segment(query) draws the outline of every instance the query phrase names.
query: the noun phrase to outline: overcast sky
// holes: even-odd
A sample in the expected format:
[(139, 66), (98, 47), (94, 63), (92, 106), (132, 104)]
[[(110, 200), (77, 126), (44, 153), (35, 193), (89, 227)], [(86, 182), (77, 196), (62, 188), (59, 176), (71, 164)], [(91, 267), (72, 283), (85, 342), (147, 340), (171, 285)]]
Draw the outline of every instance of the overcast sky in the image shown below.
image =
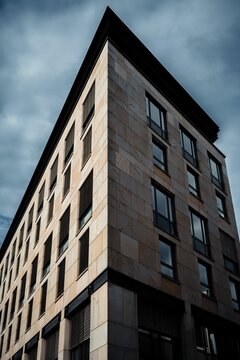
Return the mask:
[(240, 229), (240, 45), (240, 0), (234, 0), (111, 0), (107, 2), (102, 0), (0, 0), (0, 240), (4, 237), (53, 127), (105, 9), (108, 4), (191, 95), (217, 123), (221, 129), (220, 137), (216, 144), (227, 156), (227, 164), (237, 219)]

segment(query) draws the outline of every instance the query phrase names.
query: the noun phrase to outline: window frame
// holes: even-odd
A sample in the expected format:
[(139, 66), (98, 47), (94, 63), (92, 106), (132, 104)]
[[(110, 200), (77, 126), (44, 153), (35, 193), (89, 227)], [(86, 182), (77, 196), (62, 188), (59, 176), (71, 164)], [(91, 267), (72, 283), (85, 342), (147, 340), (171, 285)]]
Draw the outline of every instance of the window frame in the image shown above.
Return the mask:
[[(73, 122), (73, 123), (67, 134), (66, 138), (65, 139), (64, 157), (64, 168), (66, 165), (69, 161), (73, 154), (74, 150), (74, 146), (75, 130), (75, 122)], [(72, 138), (72, 141), (68, 140)]]
[[(159, 102), (152, 97), (147, 91), (145, 94), (146, 111), (147, 121), (147, 122), (150, 128), (154, 131), (162, 138), (166, 141), (168, 137), (167, 134), (167, 113), (163, 106), (159, 104)], [(158, 109), (159, 113), (159, 124), (157, 124), (156, 120), (155, 122), (151, 115), (151, 104)]]
[(92, 150), (92, 126), (90, 126), (83, 139), (83, 147), (82, 164), (82, 169), (86, 163), (91, 156)]
[[(160, 244), (160, 269), (162, 276), (173, 280), (177, 280), (177, 276), (176, 257), (176, 245), (168, 240), (160, 236), (159, 238)], [(161, 258), (161, 243), (163, 243), (169, 247), (170, 249), (172, 266), (167, 263), (163, 262)], [(162, 269), (163, 267), (167, 267), (166, 268), (171, 270), (172, 272), (172, 276), (168, 275), (169, 274), (164, 273)]]
[(225, 232), (219, 228), (219, 232), (222, 249), (223, 258), (224, 262), (224, 266), (226, 270), (231, 272), (235, 274), (239, 274), (239, 268), (238, 259), (236, 255), (236, 243), (235, 239)]
[[(89, 90), (83, 102), (82, 107), (82, 133), (84, 133), (85, 132), (93, 117), (95, 113), (95, 81), (94, 81)], [(90, 104), (91, 106), (91, 107), (86, 113), (86, 105), (87, 105)], [(91, 103), (91, 96), (94, 100), (92, 104)], [(92, 94), (93, 91), (93, 96)]]
[[(167, 147), (162, 144), (156, 137), (152, 136), (152, 151), (153, 161), (154, 165), (155, 165), (163, 171), (167, 173), (168, 172), (167, 159)], [(162, 154), (163, 161), (155, 156), (154, 153), (154, 146), (161, 150)]]
[[(215, 192), (216, 196), (216, 202), (218, 213), (221, 218), (226, 220), (228, 219), (226, 205), (226, 200), (224, 196), (217, 191)], [(222, 210), (219, 206), (218, 199), (220, 200), (222, 206)]]
[(69, 205), (64, 212), (59, 221), (60, 225), (59, 238), (58, 253), (59, 258), (68, 247), (69, 234), (70, 228), (70, 218), (71, 208), (70, 203)]
[[(51, 260), (52, 244), (52, 232), (48, 237), (44, 244), (44, 254), (43, 259), (42, 274), (42, 278), (46, 276), (50, 271)], [(49, 250), (49, 255), (47, 251), (47, 250)], [(49, 261), (46, 261), (47, 260)]]
[(64, 294), (65, 280), (65, 272), (66, 262), (66, 258), (64, 258), (60, 263), (58, 266), (57, 286), (56, 299), (56, 300)]
[[(187, 167), (187, 171), (188, 189), (190, 194), (199, 199), (200, 199), (200, 193), (199, 178), (199, 174), (194, 171), (193, 169), (188, 166)], [(195, 188), (190, 184), (189, 177), (189, 173), (194, 177), (195, 183), (196, 184), (196, 188)]]
[[(213, 156), (209, 153), (208, 152), (209, 160), (209, 164), (211, 179), (212, 183), (218, 188), (223, 191), (224, 191), (224, 185), (222, 169), (222, 164)], [(214, 163), (216, 167), (217, 177), (212, 173), (214, 172), (211, 164)]]
[[(89, 228), (88, 228), (79, 239), (79, 264), (78, 275), (80, 276), (88, 269), (89, 261)], [(85, 258), (84, 256), (84, 261), (82, 255), (84, 250), (85, 250), (84, 255), (87, 257)]]
[[(85, 226), (90, 219), (91, 219), (93, 211), (93, 171), (92, 169), (82, 184), (79, 191), (80, 196), (79, 207), (79, 215), (78, 228), (81, 229)], [(85, 199), (85, 197), (89, 197), (88, 201), (91, 197), (91, 201), (86, 205), (82, 208), (83, 199)], [(84, 193), (84, 189), (86, 192), (88, 189), (88, 186), (90, 186), (90, 193), (91, 194), (87, 195)], [(90, 184), (87, 184), (89, 180)]]
[[(192, 165), (196, 168), (198, 168), (198, 164), (197, 147), (197, 142), (195, 138), (184, 128), (181, 125), (180, 127), (180, 134), (182, 153), (185, 160), (186, 160)], [(189, 153), (189, 152), (186, 148), (184, 137), (185, 136), (190, 141), (191, 153)]]
[[(207, 263), (203, 261), (200, 259), (198, 259), (198, 265), (199, 281), (201, 288), (201, 293), (206, 296), (211, 297), (215, 296), (214, 295), (213, 289), (212, 274), (211, 266)], [(207, 277), (207, 283), (203, 282), (201, 279), (201, 273), (199, 267), (199, 265), (205, 268)], [(208, 293), (204, 292), (207, 291)], [(205, 288), (205, 290), (202, 289)]]
[[(230, 277), (229, 280), (230, 293), (231, 295), (232, 301), (232, 305), (234, 310), (240, 312), (240, 283)], [(231, 285), (231, 282), (234, 286), (234, 289), (236, 294), (236, 298), (234, 297), (233, 296)]]
[[(208, 232), (207, 220), (200, 214), (191, 208), (189, 208), (189, 214), (190, 222), (191, 234), (193, 242), (193, 246), (194, 250), (200, 253), (205, 256), (209, 257), (211, 256), (209, 239)], [(193, 219), (193, 215), (199, 219), (200, 219), (201, 223), (201, 231), (203, 239), (203, 241), (195, 236), (195, 231)], [(204, 251), (200, 250), (202, 246)], [(197, 246), (200, 245), (201, 243), (201, 246)]]

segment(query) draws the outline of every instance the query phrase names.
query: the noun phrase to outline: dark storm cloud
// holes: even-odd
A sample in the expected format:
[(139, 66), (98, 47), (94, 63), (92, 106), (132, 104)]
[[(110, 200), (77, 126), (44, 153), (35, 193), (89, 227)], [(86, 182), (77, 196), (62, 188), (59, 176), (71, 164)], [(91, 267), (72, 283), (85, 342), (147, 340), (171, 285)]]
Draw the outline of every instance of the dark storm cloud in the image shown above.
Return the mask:
[(222, 135), (217, 143), (221, 150), (227, 154), (227, 163), (238, 217), (240, 221), (240, 211), (239, 207), (240, 189), (239, 185), (240, 171), (239, 167), (240, 149), (239, 145), (240, 123), (239, 118), (240, 104), (240, 52), (239, 48), (240, 28), (240, 2), (236, 0), (229, 1), (221, 0), (202, 1), (194, 0), (139, 0), (135, 2), (114, 0), (107, 2), (103, 0), (0, 0), (0, 169), (0, 215), (12, 218), (63, 104), (106, 6), (110, 5), (143, 42), (223, 129)]

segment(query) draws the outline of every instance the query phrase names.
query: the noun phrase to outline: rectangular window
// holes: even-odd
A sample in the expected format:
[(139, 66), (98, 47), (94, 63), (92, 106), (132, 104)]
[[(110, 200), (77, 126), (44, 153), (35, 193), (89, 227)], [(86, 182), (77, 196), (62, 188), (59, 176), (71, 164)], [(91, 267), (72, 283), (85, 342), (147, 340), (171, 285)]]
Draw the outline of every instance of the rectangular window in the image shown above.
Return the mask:
[(27, 331), (31, 326), (32, 318), (33, 302), (33, 298), (32, 298), (29, 303), (28, 308), (27, 320), (26, 329)]
[(22, 314), (21, 312), (18, 316), (17, 323), (16, 333), (15, 342), (17, 342), (19, 340), (21, 327), (21, 322)]
[(41, 294), (40, 311), (39, 316), (41, 316), (44, 312), (45, 314), (46, 306), (47, 290), (47, 286), (48, 282), (46, 281), (43, 285), (41, 290)]
[(216, 192), (216, 199), (218, 212), (220, 217), (225, 218), (223, 219), (227, 219), (226, 205), (225, 201), (225, 197), (220, 194), (221, 193)]
[(224, 261), (225, 267), (228, 271), (230, 271), (234, 273), (238, 273), (238, 261), (237, 257), (236, 252), (235, 240), (226, 233), (221, 230), (220, 231), (220, 237), (222, 246), (223, 254)]
[(76, 312), (70, 319), (71, 325), (70, 350), (71, 360), (78, 359), (89, 360), (89, 350), (90, 328), (90, 304), (87, 304), (86, 306)]
[(10, 253), (9, 255), (9, 252), (6, 258), (5, 266), (4, 277), (5, 278), (8, 272), (9, 260)]
[(20, 296), (19, 297), (19, 308), (23, 305), (25, 294), (26, 280), (26, 276), (27, 274), (25, 273), (21, 280)]
[(0, 351), (0, 357), (2, 357), (3, 348), (4, 338), (4, 333), (1, 337)]
[(44, 192), (45, 188), (45, 184), (44, 182), (39, 192), (38, 197), (38, 214), (40, 213), (43, 207), (44, 199)]
[(8, 291), (10, 289), (12, 277), (12, 270), (11, 268), (9, 275), (8, 287)]
[(24, 264), (25, 264), (26, 260), (27, 262), (29, 251), (29, 246), (30, 242), (31, 241), (27, 240), (25, 249)]
[(7, 323), (8, 312), (9, 304), (9, 300), (8, 300), (5, 305), (4, 312), (3, 321), (2, 328), (2, 332), (5, 328)]
[(54, 193), (49, 201), (48, 216), (48, 223), (50, 222), (53, 217), (54, 203)]
[(92, 171), (83, 184), (80, 189), (80, 203), (79, 222), (79, 228), (82, 228), (92, 216), (92, 202), (93, 182), (93, 173)]
[(211, 277), (211, 270), (209, 265), (201, 261), (198, 262), (199, 274), (201, 288), (201, 292), (206, 295), (208, 296), (212, 296), (213, 295)]
[(188, 183), (189, 188), (189, 192), (196, 197), (198, 197), (200, 196), (199, 185), (198, 178), (198, 174), (196, 174), (193, 170), (188, 167), (187, 169)]
[(37, 359), (37, 355), (38, 351), (37, 345), (35, 346), (28, 351), (27, 356), (28, 354), (27, 360), (35, 360)]
[(94, 82), (83, 104), (83, 120), (82, 124), (83, 132), (84, 132), (91, 120), (94, 114), (95, 108), (95, 84)]
[(3, 276), (3, 265), (0, 272), (0, 286), (2, 284)]
[(196, 145), (196, 141), (185, 129), (181, 129), (181, 144), (184, 158), (188, 161), (194, 166), (197, 167), (198, 165), (197, 158)]
[(24, 223), (21, 228), (20, 230), (19, 243), (18, 247), (18, 251), (20, 251), (22, 247), (24, 235), (24, 231), (25, 223)]
[(166, 172), (167, 172), (167, 167), (166, 152), (166, 148), (154, 137), (153, 136), (152, 141), (153, 157), (153, 161), (155, 165), (156, 165), (162, 170)]
[(28, 226), (27, 230), (28, 234), (30, 232), (32, 228), (33, 216), (34, 209), (34, 205), (33, 204), (29, 212), (28, 217)]
[(159, 135), (164, 139), (167, 139), (166, 120), (166, 112), (155, 99), (153, 99), (150, 95), (146, 94), (146, 112), (149, 126)]
[(87, 269), (88, 265), (89, 244), (89, 231), (88, 229), (80, 239), (80, 255), (79, 270), (79, 274), (80, 274)]
[(65, 149), (64, 164), (66, 164), (72, 155), (73, 154), (74, 146), (74, 138), (75, 128), (75, 124), (73, 124), (65, 140)]
[(14, 316), (16, 303), (17, 292), (17, 288), (15, 288), (14, 292), (13, 292), (11, 304), (10, 314), (10, 318), (11, 320)]
[(29, 295), (35, 290), (36, 286), (37, 273), (38, 263), (38, 254), (33, 261), (32, 264), (31, 277), (29, 291)]
[(64, 175), (64, 182), (63, 197), (66, 195), (70, 188), (71, 176), (71, 164), (70, 164), (67, 169)]
[(240, 310), (240, 285), (238, 283), (231, 279), (229, 279), (230, 290), (232, 299), (233, 308), (238, 311)]
[(17, 277), (19, 272), (20, 262), (20, 254), (17, 259), (16, 267), (15, 280)]
[(175, 234), (176, 232), (175, 216), (174, 209), (173, 197), (170, 195), (160, 187), (154, 184), (152, 184), (152, 194), (153, 208), (153, 212), (154, 224), (164, 231), (171, 234)]
[(60, 229), (59, 248), (59, 255), (60, 255), (64, 252), (68, 245), (69, 231), (70, 213), (70, 204), (69, 206), (64, 213), (60, 220)]
[(58, 162), (58, 156), (57, 156), (50, 170), (50, 178), (49, 193), (51, 193), (51, 192), (55, 186), (57, 182), (57, 178)]
[(60, 264), (58, 267), (58, 274), (57, 291), (57, 299), (62, 293), (63, 295), (64, 290), (65, 278), (65, 258)]
[(51, 234), (48, 238), (44, 245), (44, 257), (43, 266), (42, 277), (44, 277), (50, 270), (51, 257), (52, 239), (52, 232)]
[(2, 303), (5, 293), (5, 289), (6, 281), (4, 281), (2, 289), (1, 300)]
[(36, 225), (36, 230), (35, 241), (35, 245), (38, 243), (40, 235), (41, 223), (41, 219), (40, 217)]
[(46, 347), (44, 360), (57, 360), (58, 358), (58, 354), (59, 336), (59, 329), (58, 329), (52, 333), (45, 339), (46, 341)]
[[(206, 327), (199, 324), (196, 324), (195, 328), (196, 330), (196, 341), (197, 349), (199, 353), (199, 355), (198, 359), (217, 359), (217, 348), (216, 335), (214, 331)], [(200, 353), (205, 354), (205, 355), (201, 356)]]
[(92, 128), (90, 128), (83, 140), (83, 155), (82, 166), (84, 166), (84, 165), (90, 156), (91, 154), (91, 148), (92, 132)]
[(7, 344), (6, 351), (7, 353), (9, 351), (11, 342), (12, 327), (12, 325), (10, 325), (8, 332)]
[(15, 240), (13, 244), (11, 256), (11, 264), (13, 264), (15, 258), (16, 248), (16, 241), (18, 240)]
[(206, 221), (202, 216), (191, 210), (189, 211), (190, 215), (191, 227), (191, 231), (193, 242), (194, 249), (204, 255), (210, 256), (210, 251), (208, 242), (207, 231), (207, 226)]
[(223, 190), (223, 181), (222, 174), (221, 165), (216, 159), (211, 156), (210, 155), (209, 159), (211, 175), (212, 183), (219, 188)]
[(161, 239), (160, 242), (160, 257), (161, 269), (161, 273), (166, 276), (172, 278), (176, 278), (176, 274), (175, 255), (175, 250), (174, 245), (169, 242), (165, 240)]

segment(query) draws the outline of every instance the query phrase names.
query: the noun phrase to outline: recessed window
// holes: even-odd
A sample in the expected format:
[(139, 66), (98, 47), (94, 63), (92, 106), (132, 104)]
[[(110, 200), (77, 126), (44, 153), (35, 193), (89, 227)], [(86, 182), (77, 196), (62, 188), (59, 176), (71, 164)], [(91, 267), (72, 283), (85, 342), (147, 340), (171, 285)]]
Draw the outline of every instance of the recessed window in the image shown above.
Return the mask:
[(10, 314), (10, 318), (11, 320), (14, 316), (16, 303), (17, 292), (17, 288), (15, 288), (14, 292), (13, 292), (11, 304)]
[(60, 220), (60, 229), (59, 248), (59, 255), (61, 255), (67, 247), (68, 245), (69, 231), (70, 213), (70, 204), (69, 206), (65, 212), (64, 213)]
[(88, 261), (89, 245), (89, 231), (88, 229), (80, 239), (80, 250), (79, 267), (79, 274), (80, 274), (87, 269), (88, 265)]
[(30, 281), (29, 294), (30, 294), (35, 290), (36, 284), (37, 275), (38, 263), (38, 254), (33, 261), (32, 264), (31, 277)]
[(67, 169), (64, 175), (64, 182), (63, 197), (66, 195), (70, 188), (71, 174), (71, 164), (70, 164)]
[(10, 325), (9, 328), (8, 333), (7, 344), (6, 348), (6, 352), (8, 352), (10, 348), (11, 339), (12, 329), (12, 325)]
[(193, 239), (193, 243), (194, 249), (203, 254), (208, 256), (210, 255), (210, 251), (208, 242), (207, 231), (207, 226), (206, 221), (202, 216), (191, 210), (190, 210), (191, 230), (192, 237)]
[(41, 223), (41, 219), (40, 217), (36, 225), (36, 229), (35, 240), (35, 245), (38, 243), (40, 235)]
[(197, 349), (199, 352), (199, 359), (216, 359), (217, 354), (217, 350), (216, 333), (211, 329), (197, 323), (195, 327), (196, 331), (196, 341)]
[(3, 349), (4, 337), (4, 333), (1, 337), (0, 350), (0, 358), (2, 355)]
[(164, 139), (167, 139), (166, 118), (166, 111), (162, 108), (160, 104), (158, 104), (156, 100), (154, 100), (151, 96), (147, 94), (146, 97), (146, 112), (149, 126), (159, 135)]
[(16, 333), (15, 342), (16, 342), (18, 341), (20, 336), (21, 326), (22, 313), (21, 312), (18, 316), (17, 325)]
[(5, 278), (8, 272), (9, 260), (10, 254), (9, 252), (6, 258), (5, 266), (4, 277)]
[(48, 223), (52, 220), (53, 216), (54, 204), (54, 194), (53, 194), (50, 199), (49, 201), (48, 216)]
[(199, 197), (200, 193), (199, 188), (198, 174), (196, 174), (193, 170), (188, 167), (187, 170), (188, 182), (189, 192), (196, 197)]
[(91, 154), (92, 135), (92, 128), (90, 128), (83, 140), (83, 159), (82, 161), (83, 167), (84, 165), (90, 156)]
[(57, 182), (57, 178), (58, 162), (58, 156), (57, 156), (50, 170), (50, 179), (49, 190), (50, 194), (51, 192), (55, 186)]
[(8, 299), (5, 305), (4, 311), (3, 322), (2, 327), (2, 331), (5, 329), (7, 321), (8, 313), (9, 301)]
[(19, 309), (23, 304), (25, 295), (26, 281), (26, 276), (27, 274), (25, 273), (21, 280), (20, 296), (19, 297)]
[(65, 258), (60, 264), (58, 267), (58, 274), (57, 289), (57, 293), (56, 297), (58, 298), (62, 293), (63, 295), (64, 290), (65, 278)]
[(16, 241), (18, 240), (15, 240), (13, 244), (11, 256), (11, 264), (13, 264), (15, 258), (16, 248)]
[(41, 188), (39, 192), (38, 199), (38, 214), (40, 213), (43, 207), (44, 199), (44, 193), (45, 187), (45, 183), (44, 183)]
[(238, 262), (236, 250), (235, 240), (226, 233), (221, 230), (220, 231), (220, 237), (222, 246), (223, 254), (224, 261), (225, 267), (228, 271), (230, 271), (234, 273), (238, 273)]
[(19, 272), (20, 262), (20, 256), (22, 255), (19, 255), (17, 259), (16, 267), (15, 280), (17, 277)]
[(70, 319), (71, 326), (70, 335), (71, 333), (70, 340), (70, 353), (71, 359), (78, 359), (89, 360), (89, 351), (90, 329), (90, 304), (88, 304), (76, 312)]
[(58, 359), (58, 355), (59, 339), (59, 329), (58, 329), (53, 332), (51, 332), (49, 336), (45, 338), (46, 342), (45, 355), (44, 359), (49, 360), (53, 360)]
[(160, 241), (160, 255), (161, 269), (161, 273), (166, 276), (172, 278), (176, 278), (175, 256), (175, 250), (173, 245), (169, 242), (162, 239)]
[(156, 165), (162, 170), (166, 172), (167, 170), (167, 166), (166, 151), (166, 147), (163, 146), (157, 139), (153, 137), (152, 140), (153, 157), (153, 161), (155, 165)]
[(184, 158), (197, 168), (198, 163), (197, 162), (196, 141), (185, 129), (181, 129), (181, 144)]
[(91, 88), (83, 104), (83, 120), (82, 124), (83, 132), (84, 132), (91, 120), (94, 114), (95, 108), (95, 83), (94, 83)]
[(216, 194), (216, 199), (217, 205), (219, 216), (225, 219), (227, 218), (226, 205), (225, 201), (225, 197), (220, 194), (217, 191)]
[(32, 317), (33, 304), (33, 300), (32, 298), (28, 305), (28, 310), (27, 319), (26, 330), (27, 330), (31, 327)]
[(231, 279), (229, 279), (230, 290), (231, 294), (233, 307), (234, 309), (239, 311), (240, 309), (240, 284), (235, 281)]
[(65, 140), (65, 149), (64, 164), (66, 164), (72, 155), (73, 154), (74, 146), (74, 138), (75, 128), (75, 124), (73, 124)]
[(44, 277), (50, 270), (51, 257), (52, 239), (52, 233), (48, 238), (44, 245), (44, 257), (43, 264), (42, 277)]
[(210, 155), (209, 159), (211, 175), (211, 177), (213, 184), (217, 186), (219, 188), (223, 190), (223, 182), (222, 175), (221, 164), (215, 159), (211, 156)]
[(34, 205), (33, 204), (29, 212), (28, 217), (28, 227), (27, 231), (28, 233), (30, 232), (32, 228), (33, 216), (34, 209)]
[(80, 189), (80, 202), (79, 221), (79, 228), (82, 228), (92, 216), (92, 201), (93, 181), (93, 174), (92, 171), (83, 184)]
[(25, 223), (24, 223), (21, 228), (20, 230), (19, 243), (18, 248), (18, 252), (21, 250), (23, 242), (24, 235), (24, 231)]
[(210, 266), (207, 264), (201, 261), (198, 262), (199, 275), (201, 288), (201, 292), (204, 294), (208, 296), (212, 296), (213, 292), (212, 291), (211, 272)]
[(43, 285), (41, 290), (41, 294), (40, 311), (39, 316), (40, 316), (45, 312), (46, 308), (46, 304), (47, 292), (47, 288), (48, 282), (46, 281)]
[(26, 242), (25, 253), (24, 259), (24, 263), (27, 261), (29, 252), (29, 247), (30, 243), (29, 238)]
[(155, 184), (152, 184), (152, 194), (153, 208), (153, 212), (154, 224), (164, 231), (171, 234), (175, 234), (176, 232), (175, 216), (174, 211), (173, 196), (170, 195), (164, 190), (160, 187)]
[(12, 270), (11, 268), (9, 275), (8, 287), (8, 291), (10, 289), (12, 277)]

